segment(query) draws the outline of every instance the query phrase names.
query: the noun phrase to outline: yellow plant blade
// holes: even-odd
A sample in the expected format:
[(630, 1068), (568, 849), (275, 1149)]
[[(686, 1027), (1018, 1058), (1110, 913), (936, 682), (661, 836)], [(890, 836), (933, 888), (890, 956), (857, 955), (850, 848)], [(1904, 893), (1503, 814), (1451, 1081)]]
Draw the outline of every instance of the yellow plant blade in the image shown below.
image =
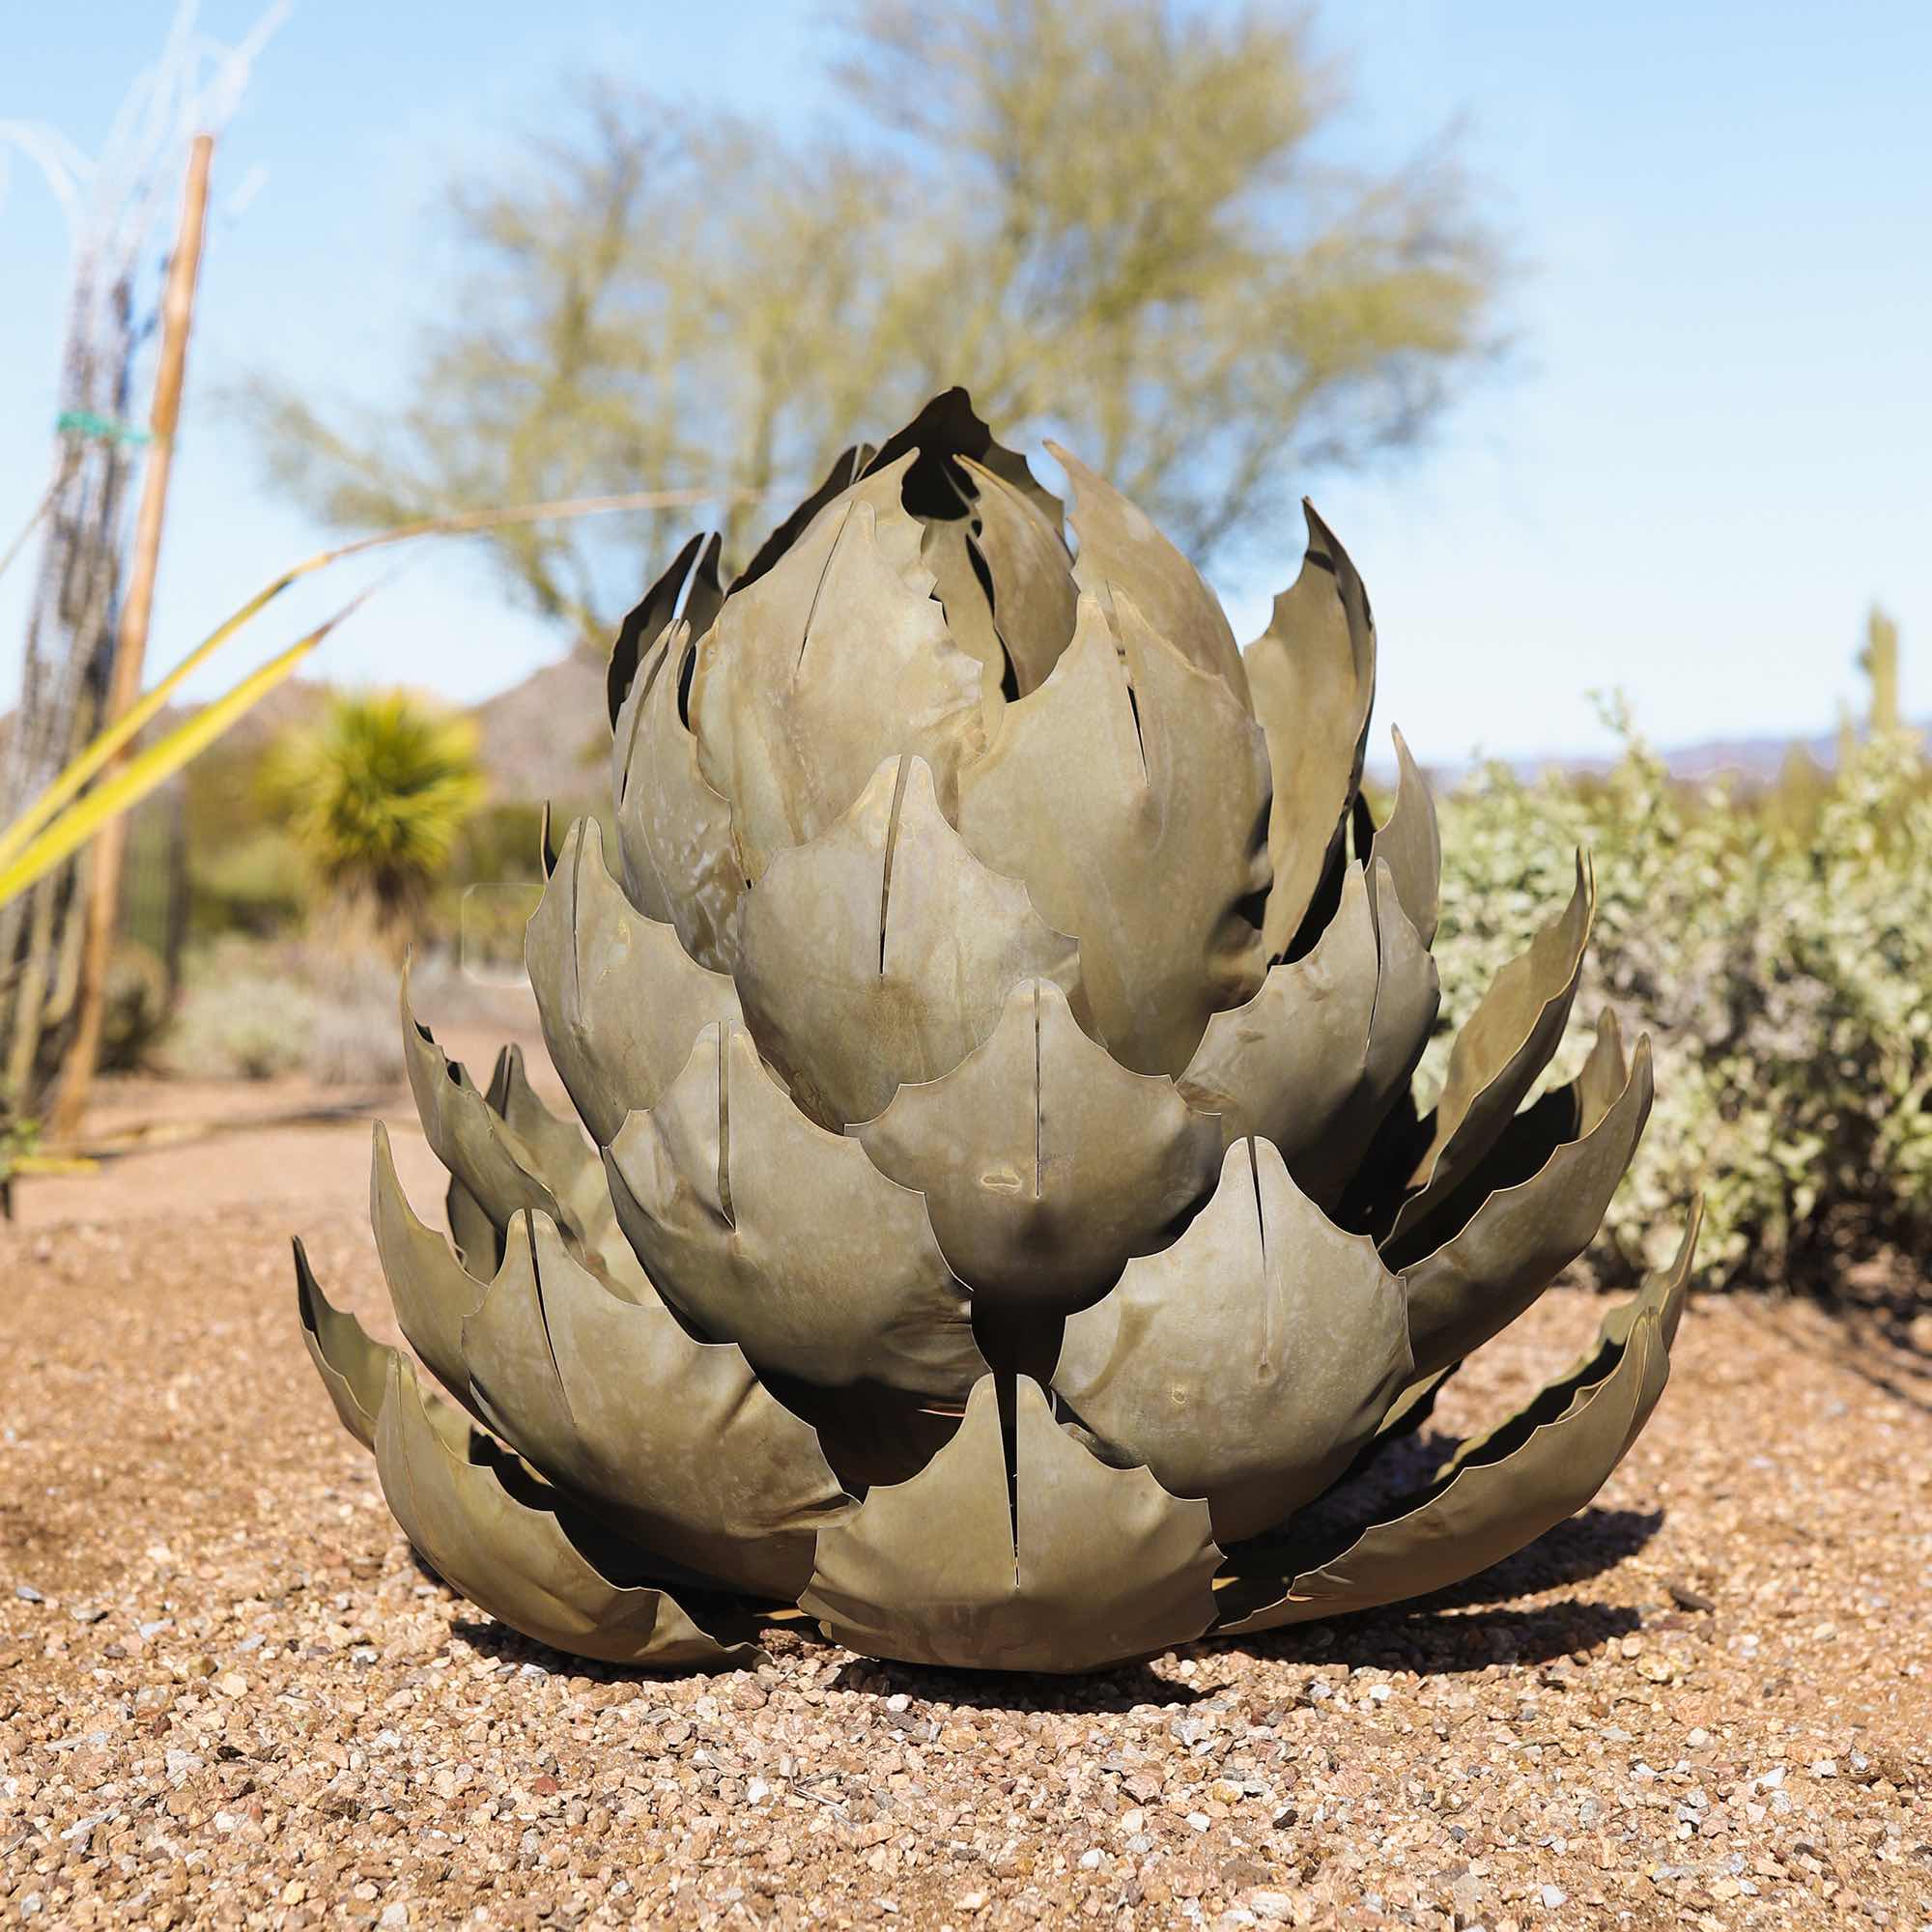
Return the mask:
[(51, 819), (156, 714), (185, 679), (281, 593), (301, 579), (341, 560), (369, 551), (429, 535), (469, 533), (510, 525), (628, 510), (664, 508), (765, 496), (763, 491), (703, 491), (686, 490), (556, 500), (503, 509), (467, 512), (420, 520), (319, 552), (282, 573), (226, 619), (120, 718), (110, 723), (14, 821), (0, 832), (0, 866), (12, 861)]
[(131, 760), (103, 784), (63, 812), (0, 871), (0, 904), (7, 901), (89, 840), (104, 823), (139, 801), (175, 773), (292, 673), (339, 619), (333, 618), (267, 664)]
[(0, 1155), (0, 1171), (9, 1177), (35, 1176), (45, 1178), (69, 1178), (85, 1176), (99, 1172), (101, 1164), (99, 1160), (84, 1156), (64, 1156), (45, 1154), (25, 1154), (9, 1159)]

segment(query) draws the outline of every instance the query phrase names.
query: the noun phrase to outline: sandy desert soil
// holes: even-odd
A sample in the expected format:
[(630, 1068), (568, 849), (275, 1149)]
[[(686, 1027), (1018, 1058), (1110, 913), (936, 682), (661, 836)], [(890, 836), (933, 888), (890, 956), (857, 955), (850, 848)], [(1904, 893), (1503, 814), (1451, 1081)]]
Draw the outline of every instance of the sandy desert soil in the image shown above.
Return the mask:
[[(1744, 1296), (1691, 1307), (1661, 1412), (1592, 1511), (1448, 1599), (1236, 1644), (1203, 1643), (1106, 1676), (1052, 1683), (877, 1665), (787, 1632), (756, 1673), (681, 1680), (582, 1665), (497, 1628), (419, 1569), (382, 1503), (368, 1457), (336, 1425), (298, 1337), (286, 1236), (299, 1229), (329, 1292), (392, 1337), (363, 1214), (367, 1124), (356, 1121), (182, 1144), (126, 1160), (99, 1179), (22, 1190), (21, 1218), (0, 1239), (0, 1894), (6, 1919), (46, 1926), (561, 1925), (1058, 1925), (1789, 1926), (1932, 1924), (1932, 1361), (1849, 1333), (1811, 1308)], [(1576, 1352), (1600, 1312), (1580, 1290), (1560, 1290), (1450, 1386), (1435, 1419), (1451, 1435), (1480, 1423)], [(435, 1169), (399, 1094), (382, 1097), (407, 1180), (427, 1211)], [(103, 1105), (153, 1115), (159, 1096), (121, 1088)], [(270, 1114), (300, 1096), (258, 1090), (242, 1098)]]

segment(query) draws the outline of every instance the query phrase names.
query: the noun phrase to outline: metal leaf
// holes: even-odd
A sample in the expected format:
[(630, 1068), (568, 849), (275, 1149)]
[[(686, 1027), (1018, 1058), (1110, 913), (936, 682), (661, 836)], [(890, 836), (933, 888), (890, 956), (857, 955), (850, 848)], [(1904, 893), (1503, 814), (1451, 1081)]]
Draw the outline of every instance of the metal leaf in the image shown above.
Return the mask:
[(443, 1237), (414, 1215), (397, 1175), (386, 1126), (378, 1121), (373, 1130), (370, 1203), (376, 1244), (399, 1326), (414, 1352), (458, 1401), (471, 1406), (462, 1348), (462, 1321), (480, 1303), (488, 1285), (468, 1270)]
[(1215, 1013), (1179, 1084), (1183, 1096), (1200, 1111), (1219, 1113), (1225, 1145), (1255, 1133), (1272, 1142), (1296, 1177), (1304, 1161), (1322, 1165), (1324, 1142), (1361, 1085), (1367, 1069), (1378, 978), (1378, 945), (1364, 872), (1349, 867), (1338, 911), (1314, 950), (1294, 963), (1272, 967), (1259, 991), (1246, 1005)]
[(690, 538), (659, 579), (622, 621), (607, 670), (607, 701), (613, 731), (644, 656), (678, 613), (681, 599), (694, 629), (701, 632), (706, 623), (696, 621), (718, 593), (718, 562), (722, 538), (714, 532), (708, 542), (702, 532)]
[(488, 1439), (473, 1436), (468, 1457), (456, 1452), (435, 1425), (412, 1365), (397, 1356), (391, 1361), (376, 1441), (378, 1468), (385, 1498), (407, 1536), (437, 1573), (478, 1606), (525, 1634), (567, 1653), (628, 1665), (704, 1663), (716, 1668), (748, 1667), (769, 1659), (753, 1645), (725, 1645), (699, 1628), (667, 1591), (623, 1586), (608, 1577), (566, 1530), (555, 1510), (512, 1494), (492, 1460)]
[(1086, 1426), (1126, 1461), (1145, 1464), (1170, 1493), (1208, 1500), (1217, 1542), (1226, 1545), (1271, 1527), (1332, 1484), (1371, 1435), (1410, 1368), (1404, 1285), (1383, 1267), (1370, 1240), (1338, 1230), (1296, 1187), (1273, 1145), (1249, 1139), (1228, 1149), (1215, 1194), (1177, 1242), (1157, 1255), (1130, 1262), (1118, 1285), (1097, 1304), (1069, 1318), (1052, 1385)]
[(836, 458), (822, 482), (773, 530), (730, 586), (733, 595), (766, 574), (794, 544), (826, 505), (848, 490), (871, 465), (876, 454), (873, 445), (864, 442), (847, 447)]
[(1041, 690), (1008, 707), (995, 742), (960, 777), (957, 825), (972, 850), (995, 870), (1024, 879), (1042, 918), (1080, 943), (1083, 980), (1098, 1036), (1122, 1064), (1141, 1072), (1178, 1074), (1187, 1066), (1214, 1011), (1246, 1001), (1261, 985), (1266, 966), (1253, 905), (1265, 885), (1266, 749), (1261, 731), (1216, 678), (1196, 670), (1151, 630), (1124, 596), (1115, 598), (1115, 626), (1096, 598), (1083, 597), (1075, 639)]
[(1327, 867), (1339, 849), (1359, 786), (1376, 683), (1376, 636), (1367, 594), (1349, 557), (1309, 502), (1302, 502), (1309, 538), (1301, 569), (1293, 584), (1275, 598), (1268, 629), (1242, 652), (1255, 715), (1265, 734), (1274, 790), (1267, 832), (1272, 879), (1262, 928), (1267, 956), (1275, 960), (1287, 953)]
[(1220, 605), (1193, 566), (1139, 508), (1055, 441), (1045, 444), (1065, 470), (1074, 493), (1069, 517), (1079, 544), (1073, 572), (1081, 592), (1096, 596), (1105, 609), (1116, 592), (1131, 600), (1150, 625), (1185, 662), (1221, 682), (1239, 708), (1252, 716), (1247, 675), (1239, 649)]
[(1378, 962), (1375, 1001), (1363, 1071), (1352, 1094), (1330, 1120), (1328, 1132), (1302, 1154), (1295, 1178), (1312, 1198), (1327, 1208), (1339, 1200), (1399, 1096), (1406, 1093), (1433, 1028), (1440, 1001), (1435, 964), (1402, 907), (1387, 860), (1371, 860), (1368, 869), (1369, 903), (1376, 922)]
[(739, 997), (730, 978), (697, 965), (684, 950), (672, 926), (645, 918), (608, 872), (596, 820), (576, 822), (526, 932), (526, 958), (550, 1056), (582, 1118), (600, 1146), (609, 1144), (632, 1110), (649, 1108), (689, 1058), (692, 1042), (705, 1023), (741, 1018)]
[(1595, 880), (1584, 854), (1578, 852), (1574, 894), (1563, 913), (1541, 929), (1527, 950), (1502, 968), (1453, 1043), (1442, 1092), (1429, 1126), (1427, 1145), (1410, 1177), (1413, 1192), (1405, 1200), (1389, 1235), (1396, 1240), (1420, 1222), (1460, 1183), (1508, 1122), (1560, 1043), (1576, 992), (1595, 910)]
[(373, 1449), (388, 1366), (396, 1350), (370, 1338), (355, 1317), (331, 1305), (314, 1276), (300, 1238), (293, 1242), (299, 1317), (306, 1348), (343, 1426), (366, 1447)]
[(1248, 1634), (1421, 1595), (1467, 1578), (1523, 1547), (1588, 1504), (1647, 1420), (1668, 1378), (1668, 1350), (1682, 1305), (1695, 1233), (1695, 1217), (1673, 1267), (1648, 1277), (1632, 1303), (1605, 1320), (1596, 1350), (1496, 1429), (1461, 1446), (1427, 1490), (1401, 1500), (1337, 1555), (1295, 1576), (1282, 1595), (1252, 1608), (1253, 1583), (1228, 1587), (1223, 1629), (1233, 1634)]
[(768, 575), (727, 599), (698, 656), (690, 702), (705, 781), (730, 802), (741, 876), (755, 882), (776, 853), (823, 832), (848, 809), (884, 756), (916, 751), (933, 766), (943, 806), (951, 810), (958, 767), (983, 745), (979, 665), (949, 637), (929, 573), (916, 563), (923, 526), (895, 503), (879, 507), (866, 497), (892, 491), (894, 472), (883, 471), (828, 506)]
[(886, 760), (841, 820), (817, 838), (778, 856), (746, 903), (739, 974), (745, 1015), (762, 1053), (784, 1072), (796, 1101), (822, 1123), (835, 1128), (883, 1112), (901, 1083), (929, 1081), (949, 1071), (990, 1035), (1011, 988), (1023, 979), (1046, 977), (1078, 999), (1079, 960), (1076, 942), (1047, 925), (1034, 911), (1026, 886), (982, 867), (941, 812), (930, 768), (917, 756)]
[(940, 1250), (980, 1297), (1039, 1313), (1062, 1313), (1094, 1300), (1112, 1285), (1130, 1257), (1160, 1249), (1212, 1188), (1221, 1158), (1219, 1122), (1189, 1107), (1169, 1078), (1133, 1074), (1082, 1033), (1061, 989), (1050, 980), (1031, 980), (1012, 990), (993, 1034), (951, 1072), (932, 1082), (901, 1086), (884, 1114), (849, 1128), (882, 1173), (923, 1195)]
[(513, 1223), (504, 1267), (462, 1326), (460, 1344), (467, 1374), (492, 1426), (534, 1465), (643, 1550), (753, 1594), (793, 1600), (810, 1576), (814, 1534), (851, 1507), (806, 1425), (766, 1393), (735, 1344), (697, 1342), (664, 1307), (642, 1308), (616, 1299), (570, 1256), (554, 1224), (539, 1214)]
[(1002, 477), (967, 457), (961, 465), (979, 490), (975, 505), (980, 527), (973, 543), (985, 566), (990, 582), (993, 624), (1013, 673), (1016, 696), (1026, 696), (1045, 682), (1075, 633), (1078, 588), (1057, 517), (1050, 522), (1034, 501)]
[(1461, 1231), (1405, 1269), (1417, 1372), (1424, 1376), (1458, 1359), (1515, 1321), (1594, 1238), (1648, 1120), (1653, 1089), (1648, 1037), (1639, 1039), (1631, 1074), (1620, 1097), (1587, 1132), (1555, 1148), (1542, 1167), (1528, 1179), (1491, 1193)]
[(695, 648), (691, 628), (681, 621), (670, 629), (640, 671), (616, 727), (620, 761), (614, 807), (618, 844), (629, 895), (646, 917), (671, 923), (689, 956), (713, 971), (728, 972), (735, 957), (738, 906), (746, 882), (733, 842), (729, 803), (704, 779), (696, 740), (683, 716), (681, 693)]
[(941, 1254), (921, 1198), (873, 1168), (859, 1146), (810, 1122), (768, 1076), (745, 1029), (713, 1025), (700, 1032), (688, 1064), (652, 1111), (632, 1116), (605, 1156), (619, 1221), (666, 1298), (705, 1334), (735, 1339), (754, 1365), (832, 1387), (874, 1381), (935, 1401), (960, 1400), (985, 1365), (973, 1339), (969, 1295)]
[[(449, 1061), (411, 1009), (407, 967), (400, 988), (406, 1067), (416, 1108), (431, 1148), (485, 1213), (498, 1236), (518, 1210), (542, 1210), (565, 1229), (585, 1261), (614, 1291), (639, 1301), (651, 1299), (651, 1287), (617, 1229), (597, 1157), (575, 1124), (554, 1118), (529, 1090), (514, 1047), (500, 1055), (489, 1099), (477, 1091), (464, 1067)], [(479, 1264), (466, 1246), (466, 1263), (475, 1274)], [(493, 1246), (491, 1272), (501, 1254), (500, 1243)]]
[(990, 591), (982, 574), (986, 565), (977, 550), (969, 524), (962, 519), (927, 523), (922, 539), (921, 561), (933, 578), (932, 597), (940, 605), (948, 634), (954, 645), (980, 664), (980, 684), (982, 730), (994, 731), (1005, 705), (1009, 668), (1006, 651), (994, 622)]
[(1399, 728), (1391, 729), (1398, 764), (1398, 792), (1389, 818), (1376, 833), (1370, 846), (1370, 859), (1382, 858), (1389, 864), (1398, 898), (1425, 947), (1433, 944), (1439, 914), (1440, 866), (1440, 838), (1434, 801), (1428, 785)]
[(938, 1665), (1068, 1672), (1092, 1669), (1192, 1640), (1213, 1618), (1210, 1578), (1219, 1560), (1205, 1503), (1173, 1498), (1144, 1470), (1109, 1469), (1055, 1423), (1039, 1385), (1024, 1376), (1015, 1383), (1011, 1420), (1013, 1479), (1009, 1505), (1008, 1456), (994, 1378), (975, 1385), (959, 1431), (918, 1476), (899, 1486), (874, 1488), (851, 1519), (820, 1534), (816, 1574), (800, 1602), (832, 1639), (869, 1654)]

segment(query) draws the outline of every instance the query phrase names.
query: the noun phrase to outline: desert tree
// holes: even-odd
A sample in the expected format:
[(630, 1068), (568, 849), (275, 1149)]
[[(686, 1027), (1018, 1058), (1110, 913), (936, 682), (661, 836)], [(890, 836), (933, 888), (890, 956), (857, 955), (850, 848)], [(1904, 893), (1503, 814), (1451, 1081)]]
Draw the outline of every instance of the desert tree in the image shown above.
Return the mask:
[[(1497, 344), (1496, 298), (1509, 265), (1445, 138), (1378, 169), (1341, 163), (1333, 134), (1349, 90), (1298, 13), (1210, 14), (1158, 0), (859, 0), (837, 42), (834, 125), (791, 140), (715, 108), (699, 113), (607, 81), (577, 92), (565, 123), (489, 174), (453, 184), (447, 209), (460, 273), (406, 370), (407, 407), (385, 415), (264, 380), (253, 394), (272, 472), (333, 524), (362, 527), (434, 510), (647, 487), (719, 489), (728, 560), (764, 514), (754, 494), (808, 485), (836, 449), (955, 382), (1013, 433), (1059, 435), (1156, 514), (1183, 546), (1206, 559), (1279, 527), (1286, 497), (1315, 475), (1412, 442)], [(683, 530), (668, 512), (623, 526), (530, 525), (494, 539), (510, 579), (534, 608), (599, 644), (645, 568)]]

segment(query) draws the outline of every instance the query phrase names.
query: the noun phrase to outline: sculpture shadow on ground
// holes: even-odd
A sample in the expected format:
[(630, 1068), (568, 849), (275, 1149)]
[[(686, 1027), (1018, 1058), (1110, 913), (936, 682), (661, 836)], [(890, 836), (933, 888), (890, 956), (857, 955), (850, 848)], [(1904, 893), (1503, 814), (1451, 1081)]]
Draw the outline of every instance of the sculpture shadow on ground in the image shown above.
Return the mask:
[[(1574, 1587), (1604, 1574), (1643, 1548), (1662, 1526), (1662, 1513), (1591, 1507), (1474, 1577), (1427, 1599), (1243, 1638), (1205, 1637), (1191, 1647), (1199, 1681), (1164, 1675), (1146, 1661), (1081, 1677), (979, 1671), (850, 1657), (821, 1681), (823, 1689), (906, 1694), (917, 1702), (970, 1709), (1122, 1714), (1146, 1705), (1185, 1708), (1214, 1694), (1220, 1687), (1222, 1659), (1246, 1656), (1281, 1663), (1410, 1671), (1425, 1677), (1477, 1673), (1493, 1664), (1534, 1666), (1620, 1638), (1642, 1627), (1638, 1609), (1571, 1597), (1517, 1608), (1507, 1599)], [(625, 1667), (564, 1655), (497, 1623), (459, 1614), (451, 1634), (508, 1671), (526, 1666), (600, 1682), (669, 1682), (688, 1673)], [(790, 1642), (819, 1647), (814, 1628), (802, 1621), (786, 1627)]]

